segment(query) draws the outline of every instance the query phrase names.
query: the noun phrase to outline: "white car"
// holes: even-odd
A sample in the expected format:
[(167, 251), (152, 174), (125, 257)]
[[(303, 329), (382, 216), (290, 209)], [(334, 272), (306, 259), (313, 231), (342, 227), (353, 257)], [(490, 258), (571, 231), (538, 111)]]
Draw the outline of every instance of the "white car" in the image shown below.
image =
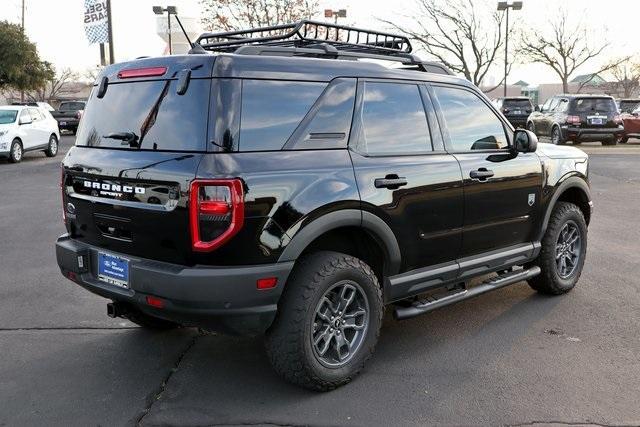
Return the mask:
[(60, 134), (57, 122), (47, 110), (38, 107), (13, 105), (11, 106), (0, 106), (0, 158), (8, 158), (10, 162), (16, 163), (21, 161), (25, 152), (34, 151), (43, 151), (49, 158), (57, 155)]

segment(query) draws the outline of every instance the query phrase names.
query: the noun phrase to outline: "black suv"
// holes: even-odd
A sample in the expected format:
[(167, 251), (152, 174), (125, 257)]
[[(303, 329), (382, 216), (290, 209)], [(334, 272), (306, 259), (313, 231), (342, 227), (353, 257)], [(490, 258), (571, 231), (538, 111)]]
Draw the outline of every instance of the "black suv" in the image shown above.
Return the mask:
[[(588, 156), (578, 149), (540, 144), (529, 130), (515, 130), (476, 87), (437, 64), (422, 62), (410, 53), (411, 46), (405, 37), (306, 21), (276, 28), (282, 35), (262, 29), (200, 36), (191, 51), (213, 53), (142, 59), (106, 67), (93, 89), (74, 146), (64, 159), (61, 182), (66, 233), (56, 241), (57, 260), (63, 275), (90, 291), (109, 299), (108, 314), (127, 318), (147, 328), (168, 328), (186, 324), (233, 334), (266, 334), (267, 353), (275, 370), (292, 383), (318, 390), (329, 390), (352, 380), (371, 355), (379, 335), (385, 305), (392, 305), (396, 319), (405, 319), (524, 280), (541, 293), (562, 294), (572, 289), (580, 277), (587, 249), (587, 231), (592, 205), (588, 183)], [(405, 69), (391, 68), (361, 58), (399, 61)], [(471, 278), (488, 275), (481, 283), (469, 286)]]
[(516, 128), (520, 127), (525, 128), (527, 124), (527, 120), (529, 116), (534, 110), (533, 104), (529, 98), (524, 96), (520, 97), (508, 97), (498, 98), (493, 102), (496, 106), (504, 115), (511, 124)]
[(610, 96), (604, 95), (586, 95), (564, 94), (555, 96), (547, 100), (541, 108), (530, 115), (527, 121), (527, 128), (539, 136), (550, 137), (553, 144), (560, 145), (570, 141), (575, 144), (592, 141), (600, 141), (604, 145), (616, 145), (624, 135), (624, 126), (614, 99)]

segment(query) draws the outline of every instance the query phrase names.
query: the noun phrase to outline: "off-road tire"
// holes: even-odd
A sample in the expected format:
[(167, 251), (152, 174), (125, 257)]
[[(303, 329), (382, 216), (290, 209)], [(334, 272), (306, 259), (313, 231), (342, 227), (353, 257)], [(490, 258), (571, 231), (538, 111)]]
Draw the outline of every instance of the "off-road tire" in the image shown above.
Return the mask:
[[(318, 391), (328, 391), (350, 382), (363, 368), (367, 360), (371, 357), (378, 339), (384, 312), (382, 293), (377, 277), (369, 266), (360, 259), (342, 253), (323, 251), (309, 254), (298, 261), (285, 287), (274, 323), (266, 333), (266, 347), (268, 356), (275, 371), (287, 381), (305, 388)], [(330, 368), (321, 363), (315, 353), (312, 342), (314, 320), (316, 315), (316, 308), (320, 300), (331, 287), (343, 280), (353, 281), (358, 284), (366, 297), (369, 309), (369, 319), (360, 346), (355, 350), (351, 359), (342, 366)]]
[(52, 134), (49, 139), (49, 143), (47, 148), (45, 151), (45, 155), (48, 157), (55, 157), (57, 154), (59, 150), (59, 144), (58, 140), (56, 136)]
[[(545, 234), (542, 240), (542, 246), (540, 254), (533, 264), (541, 267), (541, 274), (529, 280), (529, 285), (535, 290), (543, 294), (558, 295), (569, 292), (575, 285), (580, 277), (585, 260), (587, 245), (587, 225), (583, 213), (576, 205), (566, 202), (558, 202), (553, 209)], [(556, 247), (559, 235), (564, 225), (571, 221), (576, 224), (579, 231), (581, 240), (580, 253), (576, 268), (569, 277), (563, 278), (559, 275), (556, 263)]]
[[(21, 162), (24, 156), (24, 150), (22, 144), (19, 139), (14, 139), (11, 144), (9, 157), (8, 159), (10, 163), (17, 163)], [(19, 150), (19, 155), (17, 154), (18, 152), (18, 148)]]

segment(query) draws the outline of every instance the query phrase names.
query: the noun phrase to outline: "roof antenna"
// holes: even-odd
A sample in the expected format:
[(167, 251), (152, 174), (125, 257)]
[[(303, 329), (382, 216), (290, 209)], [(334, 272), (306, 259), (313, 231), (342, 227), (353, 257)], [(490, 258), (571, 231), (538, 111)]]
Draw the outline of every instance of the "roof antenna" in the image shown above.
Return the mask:
[(189, 54), (205, 54), (206, 52), (201, 46), (199, 43), (193, 43), (190, 39), (177, 14), (174, 14), (174, 16), (191, 48), (188, 53)]

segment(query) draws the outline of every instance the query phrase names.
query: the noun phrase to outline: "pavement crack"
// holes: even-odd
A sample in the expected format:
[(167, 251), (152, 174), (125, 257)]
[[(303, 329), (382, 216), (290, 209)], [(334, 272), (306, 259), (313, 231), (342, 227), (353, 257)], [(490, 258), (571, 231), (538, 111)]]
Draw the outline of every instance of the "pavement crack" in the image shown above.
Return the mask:
[(144, 419), (150, 411), (152, 407), (161, 397), (165, 391), (169, 381), (173, 375), (179, 368), (182, 361), (186, 355), (194, 346), (199, 338), (205, 334), (200, 330), (188, 343), (183, 350), (178, 356), (173, 366), (161, 382), (158, 388), (154, 390), (148, 399), (146, 406), (143, 408), (142, 412), (135, 422), (135, 426), (140, 426)]

